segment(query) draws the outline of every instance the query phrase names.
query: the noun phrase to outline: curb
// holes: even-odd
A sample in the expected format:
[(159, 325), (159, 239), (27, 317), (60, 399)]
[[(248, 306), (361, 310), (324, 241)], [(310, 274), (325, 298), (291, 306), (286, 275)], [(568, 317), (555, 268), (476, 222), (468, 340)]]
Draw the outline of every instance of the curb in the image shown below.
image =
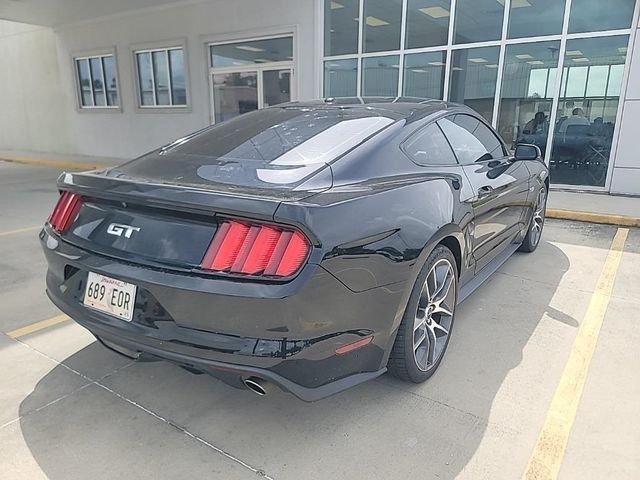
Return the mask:
[(570, 220), (593, 223), (619, 226), (630, 227), (640, 227), (640, 218), (628, 216), (586, 212), (558, 209), (546, 209), (546, 217), (551, 218), (565, 220)]
[(83, 170), (94, 170), (108, 168), (108, 165), (89, 163), (65, 161), (63, 160), (51, 160), (17, 157), (13, 157), (11, 158), (0, 158), (1, 161), (26, 165), (45, 167), (62, 169)]

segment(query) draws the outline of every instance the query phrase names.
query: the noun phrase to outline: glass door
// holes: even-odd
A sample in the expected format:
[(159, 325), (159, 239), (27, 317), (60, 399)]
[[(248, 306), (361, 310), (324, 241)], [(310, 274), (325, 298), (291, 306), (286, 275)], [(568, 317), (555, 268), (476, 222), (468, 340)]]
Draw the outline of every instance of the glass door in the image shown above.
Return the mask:
[(210, 46), (210, 70), (209, 74), (213, 122), (220, 122), (254, 110), (290, 101), (295, 96), (292, 91), (293, 61), (293, 38), (289, 36), (220, 44)]
[(247, 72), (225, 73), (212, 74), (213, 96), (214, 103), (215, 121), (220, 122), (250, 111), (256, 110), (258, 107), (258, 73), (255, 71)]
[(281, 69), (279, 70), (266, 70), (262, 72), (262, 81), (263, 85), (262, 89), (263, 95), (263, 103), (262, 107), (266, 107), (291, 101), (291, 69)]

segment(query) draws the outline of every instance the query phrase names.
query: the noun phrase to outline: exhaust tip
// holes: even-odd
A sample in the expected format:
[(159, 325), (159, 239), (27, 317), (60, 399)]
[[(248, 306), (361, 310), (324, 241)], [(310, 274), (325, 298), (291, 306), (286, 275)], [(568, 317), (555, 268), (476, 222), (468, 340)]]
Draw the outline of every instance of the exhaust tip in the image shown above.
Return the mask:
[(267, 382), (259, 378), (255, 377), (250, 377), (243, 380), (244, 385), (250, 390), (260, 396), (265, 396), (268, 392), (269, 388)]

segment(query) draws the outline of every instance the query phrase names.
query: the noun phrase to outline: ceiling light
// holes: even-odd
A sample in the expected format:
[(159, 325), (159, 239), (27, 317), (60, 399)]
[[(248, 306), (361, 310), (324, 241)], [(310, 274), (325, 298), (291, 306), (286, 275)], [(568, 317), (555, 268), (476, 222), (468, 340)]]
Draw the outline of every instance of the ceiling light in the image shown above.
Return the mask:
[(515, 58), (522, 59), (532, 59), (533, 57), (531, 55), (527, 54), (520, 54), (515, 56), (517, 57)]
[(372, 16), (367, 16), (366, 19), (366, 23), (368, 26), (375, 27), (387, 25), (390, 23), (382, 19)]
[(451, 69), (454, 71), (463, 71), (464, 69), (460, 67), (452, 67)]
[(235, 47), (237, 49), (238, 49), (251, 52), (262, 52), (266, 50), (259, 48), (246, 45), (240, 45)]
[(496, 64), (486, 64), (488, 65), (483, 65), (487, 68), (497, 69), (498, 67), (498, 65)]
[(566, 54), (568, 56), (583, 56), (583, 53), (579, 50), (573, 50), (571, 51), (567, 51)]
[(331, 1), (330, 8), (331, 9), (333, 10), (338, 9), (344, 8), (344, 5), (341, 4), (337, 2), (333, 1)]
[(627, 47), (619, 47), (618, 50), (621, 53), (627, 53), (628, 49)]
[(435, 62), (428, 62), (429, 65), (436, 66), (443, 66), (446, 64), (442, 62), (437, 62), (437, 61)]
[(468, 59), (469, 62), (478, 63), (485, 63), (489, 62), (485, 59), (483, 58), (472, 58)]
[[(511, 3), (511, 8), (520, 8), (533, 6), (526, 0), (512, 0)], [(505, 0), (495, 0), (504, 7), (505, 5)]]
[(542, 61), (536, 60), (527, 62), (528, 64), (535, 65), (542, 65), (546, 64)]
[(411, 69), (412, 72), (419, 73), (426, 73), (426, 70), (422, 69)]
[(431, 17), (436, 19), (441, 18), (450, 17), (450, 11), (440, 6), (435, 6), (433, 7), (428, 7), (417, 9), (421, 12)]
[(573, 61), (577, 63), (583, 63), (591, 61), (587, 58), (581, 57), (583, 58), (574, 58)]

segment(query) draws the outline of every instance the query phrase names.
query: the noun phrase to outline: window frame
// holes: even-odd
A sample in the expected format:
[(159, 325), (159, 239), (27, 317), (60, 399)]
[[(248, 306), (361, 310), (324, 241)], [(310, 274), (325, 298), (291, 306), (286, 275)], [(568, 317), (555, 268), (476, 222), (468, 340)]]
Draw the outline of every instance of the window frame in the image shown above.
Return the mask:
[[(205, 64), (207, 68), (207, 84), (209, 104), (209, 120), (212, 126), (218, 122), (215, 113), (215, 101), (213, 93), (213, 75), (223, 73), (235, 73), (253, 71), (258, 72), (258, 76), (265, 70), (291, 69), (290, 88), (290, 95), (291, 101), (296, 101), (301, 87), (300, 80), (301, 76), (297, 74), (299, 67), (299, 50), (298, 27), (294, 25), (280, 28), (266, 28), (255, 31), (247, 31), (244, 35), (240, 33), (228, 34), (217, 36), (202, 36)], [(258, 63), (234, 66), (216, 67), (212, 66), (211, 47), (219, 45), (240, 43), (280, 38), (290, 37), (292, 41), (292, 50), (293, 56), (291, 60), (267, 63)], [(258, 95), (258, 105), (262, 100), (262, 92), (259, 88)], [(323, 75), (321, 64), (319, 75)]]
[[(112, 47), (90, 50), (77, 51), (71, 53), (71, 59), (73, 78), (75, 103), (76, 111), (80, 113), (94, 112), (95, 113), (120, 113), (123, 111), (122, 102), (122, 93), (120, 80), (116, 47)], [(78, 61), (83, 60), (89, 61), (99, 57), (102, 68), (102, 78), (105, 90), (105, 106), (83, 105), (82, 96), (82, 87), (80, 83), (80, 73), (78, 65)], [(116, 81), (116, 89), (118, 101), (118, 105), (106, 105), (106, 87), (103, 58), (112, 56), (114, 64), (114, 70)], [(93, 87), (91, 90), (93, 95)]]
[[(186, 38), (169, 40), (148, 43), (130, 45), (131, 71), (131, 77), (134, 87), (136, 100), (135, 109), (137, 113), (152, 113), (160, 111), (164, 113), (190, 113), (192, 110), (190, 79), (189, 58)], [(167, 51), (167, 61), (169, 65), (169, 50), (182, 49), (186, 104), (182, 105), (168, 104), (170, 105), (155, 105), (156, 99), (155, 85), (154, 88), (154, 105), (142, 105), (142, 93), (140, 87), (140, 83), (137, 54), (142, 53), (151, 53), (161, 51)], [(171, 79), (169, 74), (169, 87), (170, 95), (173, 95), (171, 91)]]
[[(416, 129), (406, 138), (400, 143), (399, 147), (403, 154), (414, 164), (420, 167), (433, 168), (443, 168), (460, 167), (461, 165), (447, 136), (437, 122), (443, 118), (445, 118), (449, 115), (442, 115), (430, 120)], [(450, 164), (438, 164), (422, 163), (416, 162), (411, 154), (407, 150), (407, 145), (417, 137), (421, 135), (424, 131), (432, 125), (439, 129), (448, 145), (451, 152), (456, 163)]]
[[(484, 143), (474, 134), (461, 125), (455, 122), (454, 118), (459, 115), (465, 115), (477, 120), (486, 127), (487, 127), (497, 140), (502, 148), (503, 154), (502, 158), (508, 157), (511, 155), (511, 151), (502, 139), (486, 121), (484, 118), (479, 115), (472, 114), (469, 112), (451, 112), (438, 118), (437, 122), (447, 119), (452, 123), (465, 130), (484, 146)], [(441, 129), (451, 148), (457, 161), (460, 166), (466, 166), (484, 163), (487, 162), (499, 160), (498, 158), (493, 158), (482, 161), (478, 160), (468, 163), (461, 161), (456, 152), (455, 148), (448, 137), (445, 131), (438, 125)]]

